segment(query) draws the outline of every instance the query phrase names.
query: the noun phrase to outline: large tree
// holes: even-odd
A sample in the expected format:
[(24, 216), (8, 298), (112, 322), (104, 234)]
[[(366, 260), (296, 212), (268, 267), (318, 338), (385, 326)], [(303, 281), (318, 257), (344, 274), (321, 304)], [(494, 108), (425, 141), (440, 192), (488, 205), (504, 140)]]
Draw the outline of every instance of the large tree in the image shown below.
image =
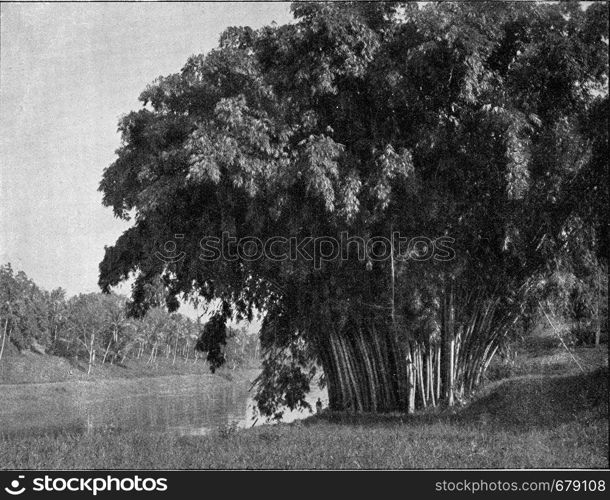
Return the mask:
[[(260, 337), (266, 355), (258, 399), (261, 410), (270, 415), (281, 405), (302, 405), (316, 363), (323, 368), (332, 408), (362, 411), (412, 410), (416, 404), (434, 403), (474, 389), (495, 351), (519, 319), (532, 276), (545, 270), (567, 228), (577, 219), (600, 238), (607, 238), (604, 219), (581, 209), (569, 195), (574, 177), (602, 211), (606, 162), (602, 159), (605, 100), (607, 92), (607, 6), (603, 4), (581, 9), (578, 4), (452, 3), (353, 3), (295, 3), (295, 23), (253, 30), (246, 27), (228, 28), (215, 51), (190, 58), (180, 73), (157, 79), (140, 96), (143, 107), (120, 120), (123, 142), (115, 162), (105, 170), (100, 189), (117, 216), (135, 222), (107, 252), (100, 266), (100, 286), (105, 290), (134, 274), (134, 303), (147, 307), (146, 289), (161, 278), (173, 309), (178, 296), (221, 302), (218, 314), (205, 329), (203, 342), (213, 367), (221, 363), (226, 321), (232, 315), (249, 318), (259, 310), (265, 315)], [(384, 237), (395, 242), (380, 256), (361, 255), (351, 245), (343, 255), (314, 260), (300, 253), (288, 259), (210, 258), (209, 247), (201, 248), (201, 237), (222, 237), (223, 233), (243, 242), (243, 238), (341, 238), (342, 234), (370, 239)], [(398, 248), (393, 235), (453, 238), (452, 251), (423, 261), (417, 247)], [(159, 259), (159, 252), (170, 239), (178, 244), (181, 259)]]

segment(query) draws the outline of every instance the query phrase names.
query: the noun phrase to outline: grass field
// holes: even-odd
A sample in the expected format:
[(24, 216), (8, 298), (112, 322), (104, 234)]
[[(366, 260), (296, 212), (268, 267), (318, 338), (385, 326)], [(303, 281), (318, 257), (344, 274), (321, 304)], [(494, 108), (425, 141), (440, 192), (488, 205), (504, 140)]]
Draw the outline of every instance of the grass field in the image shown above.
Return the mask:
[(130, 468), (159, 469), (242, 468), (351, 469), (398, 468), (608, 468), (608, 379), (607, 346), (575, 348), (573, 353), (583, 368), (584, 374), (566, 350), (549, 340), (534, 340), (508, 368), (495, 367), (507, 374), (507, 378), (496, 376), (475, 399), (462, 407), (442, 410), (434, 409), (411, 416), (391, 415), (352, 415), (327, 413), (294, 423), (263, 426), (242, 430), (231, 427), (218, 428), (209, 436), (180, 436), (164, 433), (94, 431), (86, 434), (64, 432), (39, 436), (0, 436), (0, 468), (56, 469), (85, 468), (99, 469)]

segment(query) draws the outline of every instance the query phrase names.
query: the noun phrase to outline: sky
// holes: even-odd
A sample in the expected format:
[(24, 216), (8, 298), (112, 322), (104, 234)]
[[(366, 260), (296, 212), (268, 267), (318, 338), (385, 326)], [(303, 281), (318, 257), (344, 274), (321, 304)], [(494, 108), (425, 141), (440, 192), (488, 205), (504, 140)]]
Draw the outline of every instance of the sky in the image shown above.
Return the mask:
[(256, 3), (98, 3), (0, 4), (0, 264), (11, 263), (14, 270), (22, 270), (43, 289), (64, 288), (69, 295), (97, 291), (98, 265), (104, 254), (104, 245), (112, 245), (130, 223), (115, 219), (110, 208), (102, 207), (98, 186), (104, 168), (113, 162), (120, 140), (117, 130), (119, 117), (142, 106), (137, 97), (156, 77), (178, 72), (191, 54), (204, 53), (217, 46), (219, 35), (226, 27), (244, 25), (258, 27), (275, 22), (283, 25), (291, 20), (288, 3)]

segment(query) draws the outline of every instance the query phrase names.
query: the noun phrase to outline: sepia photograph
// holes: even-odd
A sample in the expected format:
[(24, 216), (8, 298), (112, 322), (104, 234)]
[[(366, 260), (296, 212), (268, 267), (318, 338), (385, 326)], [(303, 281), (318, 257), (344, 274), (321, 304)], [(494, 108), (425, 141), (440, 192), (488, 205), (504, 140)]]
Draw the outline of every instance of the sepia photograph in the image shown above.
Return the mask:
[[(121, 480), (104, 473), (91, 483), (96, 491), (172, 491), (172, 481), (154, 471), (249, 470), (587, 470), (609, 470), (608, 399), (608, 2), (487, 1), (483, 2), (0, 2), (0, 470), (0, 493), (90, 491), (90, 482), (52, 475), (53, 471), (151, 471)], [(587, 481), (518, 484), (510, 490), (606, 492), (601, 475)], [(452, 492), (466, 486), (440, 479), (430, 492)], [(493, 486), (473, 484), (489, 494)]]

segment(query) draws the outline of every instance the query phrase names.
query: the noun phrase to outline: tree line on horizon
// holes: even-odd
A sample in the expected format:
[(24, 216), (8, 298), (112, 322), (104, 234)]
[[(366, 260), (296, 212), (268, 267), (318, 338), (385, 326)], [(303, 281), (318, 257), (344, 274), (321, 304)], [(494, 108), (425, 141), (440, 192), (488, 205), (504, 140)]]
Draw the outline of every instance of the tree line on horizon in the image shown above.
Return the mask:
[[(182, 314), (168, 312), (163, 304), (150, 307), (147, 312), (136, 317), (127, 297), (118, 294), (88, 293), (67, 297), (65, 290), (59, 288), (49, 291), (41, 289), (21, 270), (15, 273), (10, 263), (0, 266), (0, 363), (9, 342), (20, 351), (27, 350), (60, 356), (82, 366), (89, 374), (95, 365), (114, 364), (125, 365), (136, 358), (154, 366), (160, 357), (173, 365), (179, 362), (195, 362), (204, 360), (197, 347), (204, 325)], [(227, 338), (221, 353), (230, 369), (258, 364), (258, 345), (256, 336), (249, 334), (245, 327), (239, 328), (234, 327)]]

